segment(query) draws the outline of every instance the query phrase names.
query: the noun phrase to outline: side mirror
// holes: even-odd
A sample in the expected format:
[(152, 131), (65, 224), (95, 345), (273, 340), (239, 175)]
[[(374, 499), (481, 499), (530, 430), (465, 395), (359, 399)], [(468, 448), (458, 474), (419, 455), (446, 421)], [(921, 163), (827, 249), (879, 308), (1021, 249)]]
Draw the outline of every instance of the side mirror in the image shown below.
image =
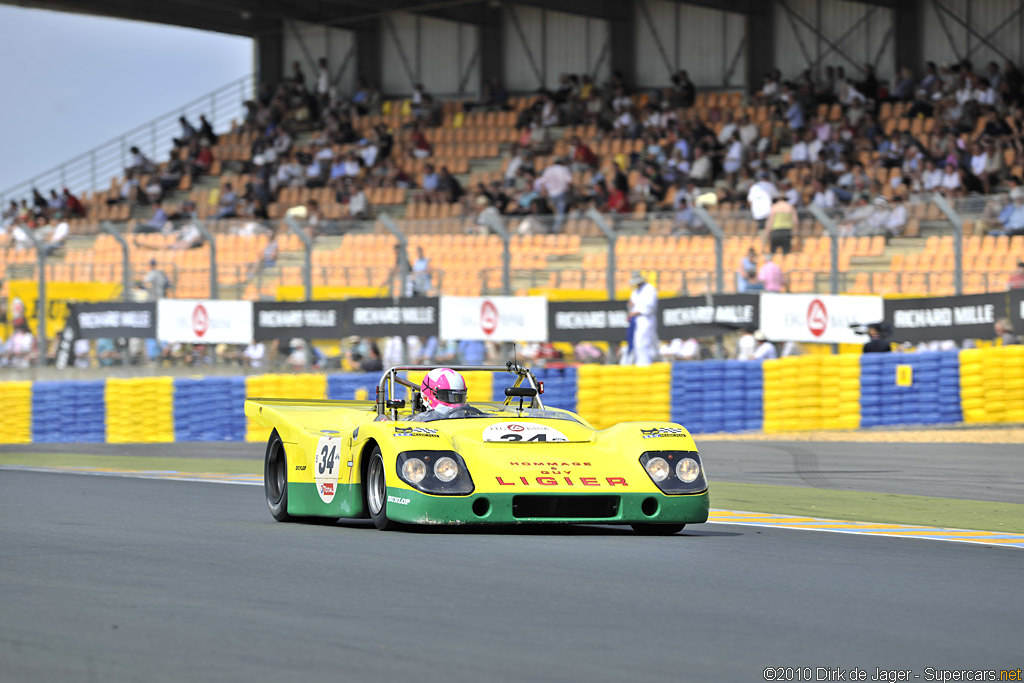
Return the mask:
[(405, 399), (388, 399), (385, 406), (389, 409), (401, 409), (405, 407)]
[(532, 387), (508, 387), (503, 391), (507, 397), (531, 398), (536, 397), (538, 393), (536, 389)]

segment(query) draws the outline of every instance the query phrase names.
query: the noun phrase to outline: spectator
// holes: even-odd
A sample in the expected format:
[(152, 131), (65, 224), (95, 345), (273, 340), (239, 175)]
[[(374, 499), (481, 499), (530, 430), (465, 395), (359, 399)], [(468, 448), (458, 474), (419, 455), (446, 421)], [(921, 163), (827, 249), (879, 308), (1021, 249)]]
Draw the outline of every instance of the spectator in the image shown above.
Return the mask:
[(771, 212), (773, 201), (778, 194), (775, 185), (770, 181), (767, 170), (758, 170), (757, 175), (757, 180), (750, 188), (747, 195), (747, 202), (750, 208), (752, 218), (757, 222), (759, 234), (764, 234), (766, 220)]
[(658, 347), (657, 336), (657, 325), (658, 295), (656, 289), (637, 271), (633, 271), (630, 282), (633, 288), (627, 307), (628, 317), (631, 322), (633, 332), (632, 337), (633, 364), (640, 366), (650, 365), (655, 359)]
[(69, 234), (70, 228), (69, 224), (66, 220), (62, 220), (55, 226), (53, 231), (47, 239), (45, 246), (45, 251), (48, 256), (64, 247), (67, 238)]
[(588, 145), (582, 142), (578, 136), (573, 136), (570, 140), (570, 151), (572, 163), (572, 171), (577, 172), (596, 169), (598, 165), (598, 161), (597, 157)]
[(169, 282), (166, 274), (158, 267), (156, 259), (151, 259), (149, 264), (150, 268), (145, 277), (143, 282), (146, 290), (148, 290), (150, 298), (154, 300), (166, 297), (169, 289)]
[(126, 168), (126, 174), (146, 174), (151, 173), (157, 168), (146, 156), (142, 154), (138, 147), (134, 146), (130, 148), (129, 164)]
[(1024, 288), (1024, 261), (1018, 261), (1016, 270), (1009, 276), (1008, 283), (1008, 288), (1013, 289), (1020, 289)]
[(891, 344), (884, 337), (882, 333), (882, 327), (878, 324), (873, 324), (868, 326), (869, 341), (864, 344), (862, 349), (863, 353), (886, 352), (891, 352)]
[(762, 284), (765, 292), (780, 292), (783, 290), (784, 276), (780, 266), (774, 262), (774, 257), (772, 251), (765, 254), (765, 261), (758, 272), (758, 279)]
[(169, 220), (169, 216), (163, 207), (162, 202), (158, 201), (154, 205), (154, 210), (152, 215), (148, 222), (136, 225), (134, 232), (138, 234), (165, 232), (168, 226)]
[(763, 285), (758, 279), (757, 252), (751, 247), (743, 259), (737, 272), (737, 292), (741, 293), (759, 291), (763, 290)]
[(1011, 190), (1010, 195), (1012, 202), (1011, 208), (1009, 207), (1000, 214), (1000, 219), (1003, 229), (995, 231), (989, 234), (996, 234), (1015, 235), (1024, 234), (1024, 188), (1018, 187)]
[(438, 180), (438, 192), (444, 201), (451, 203), (458, 203), (464, 194), (464, 190), (458, 180), (449, 171), (448, 166), (442, 166)]
[(422, 247), (417, 247), (417, 258), (411, 266), (411, 272), (410, 276), (412, 296), (423, 297), (429, 296), (432, 286), (432, 273), (429, 260), (426, 256)]
[(489, 234), (495, 221), (501, 224), (502, 220), (497, 208), (492, 205), (490, 199), (485, 195), (480, 195), (475, 198), (474, 203), (476, 211), (476, 216), (474, 220), (474, 225), (479, 226), (481, 234)]
[(194, 222), (190, 221), (179, 231), (178, 238), (169, 248), (173, 250), (188, 250), (202, 247), (204, 243), (202, 232)]
[(98, 363), (101, 367), (109, 367), (121, 361), (121, 355), (114, 340), (110, 338), (98, 338), (96, 341), (96, 356)]
[(768, 341), (766, 335), (760, 330), (756, 330), (753, 335), (753, 339), (758, 343), (754, 353), (754, 360), (766, 360), (778, 358), (778, 354), (774, 345)]
[(1020, 340), (1014, 332), (1011, 321), (1007, 318), (1003, 318), (996, 321), (994, 325), (994, 330), (996, 337), (1001, 343), (1004, 346), (1021, 344)]
[(757, 349), (757, 341), (754, 337), (754, 330), (751, 328), (745, 328), (742, 333), (737, 343), (737, 351), (736, 360), (754, 360)]
[(38, 360), (39, 348), (36, 338), (29, 328), (25, 320), (21, 319), (14, 323), (12, 334), (6, 345), (6, 361), (13, 367), (17, 369), (26, 369)]
[(552, 232), (559, 233), (571, 201), (572, 175), (567, 167), (565, 158), (560, 157), (555, 159), (551, 165), (544, 170), (537, 182), (539, 187), (554, 210), (556, 216)]
[(763, 239), (769, 253), (773, 253), (780, 249), (785, 254), (790, 254), (792, 243), (792, 233), (798, 222), (798, 216), (794, 207), (783, 197), (776, 197), (773, 202), (766, 221)]
[(361, 371), (366, 372), (382, 372), (384, 368), (379, 347), (375, 342), (370, 342), (367, 349), (367, 356), (361, 360), (360, 367)]
[(465, 365), (483, 365), (486, 358), (486, 347), (483, 341), (475, 340), (464, 340), (457, 343), (457, 356), (460, 364)]
[(216, 219), (233, 218), (237, 216), (236, 207), (238, 200), (237, 194), (234, 191), (231, 183), (225, 183), (224, 187), (220, 195), (218, 202), (219, 209), (215, 217)]

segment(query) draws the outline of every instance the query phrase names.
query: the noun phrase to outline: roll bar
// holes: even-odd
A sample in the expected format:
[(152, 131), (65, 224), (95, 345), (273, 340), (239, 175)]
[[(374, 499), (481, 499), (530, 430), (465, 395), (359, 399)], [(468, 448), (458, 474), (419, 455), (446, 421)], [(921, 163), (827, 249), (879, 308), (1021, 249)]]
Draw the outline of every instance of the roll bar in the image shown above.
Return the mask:
[[(429, 371), (439, 367), (444, 367), (460, 372), (506, 372), (518, 375), (513, 387), (519, 387), (525, 381), (538, 392), (532, 399), (530, 408), (544, 409), (540, 396), (540, 386), (532, 372), (527, 368), (510, 360), (504, 366), (494, 365), (490, 366), (440, 365), (412, 365), (394, 366), (385, 371), (377, 385), (375, 401), (377, 415), (383, 416), (390, 411), (392, 420), (397, 420), (398, 407), (387, 408), (387, 398), (394, 398), (396, 385), (404, 386), (415, 392), (421, 391), (420, 386), (399, 375), (399, 373), (409, 371)], [(505, 397), (504, 406), (509, 404), (511, 397)]]

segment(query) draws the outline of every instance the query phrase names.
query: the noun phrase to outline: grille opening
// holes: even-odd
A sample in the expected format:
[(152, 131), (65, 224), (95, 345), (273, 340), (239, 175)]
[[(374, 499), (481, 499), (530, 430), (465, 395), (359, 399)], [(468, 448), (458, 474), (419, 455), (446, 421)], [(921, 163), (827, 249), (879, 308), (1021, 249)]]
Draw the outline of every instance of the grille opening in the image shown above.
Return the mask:
[(608, 519), (616, 517), (619, 511), (620, 501), (619, 496), (603, 495), (518, 495), (513, 497), (512, 506), (513, 517), (518, 518)]
[(654, 497), (650, 497), (643, 500), (641, 507), (641, 510), (643, 514), (649, 517), (656, 515), (659, 509), (658, 501)]
[(479, 517), (483, 517), (487, 515), (490, 509), (490, 504), (488, 498), (477, 498), (472, 505), (472, 509), (475, 515)]

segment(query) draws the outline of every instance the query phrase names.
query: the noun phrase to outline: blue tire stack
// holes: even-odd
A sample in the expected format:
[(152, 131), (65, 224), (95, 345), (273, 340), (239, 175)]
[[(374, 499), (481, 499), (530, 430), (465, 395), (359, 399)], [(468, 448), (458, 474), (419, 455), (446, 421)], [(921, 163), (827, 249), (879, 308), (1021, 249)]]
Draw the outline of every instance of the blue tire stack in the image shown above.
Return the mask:
[(938, 387), (937, 392), (938, 413), (941, 423), (955, 423), (963, 421), (960, 387), (960, 369), (959, 350), (938, 352)]
[(693, 433), (736, 432), (761, 429), (763, 422), (763, 377), (761, 363), (756, 361), (739, 361), (710, 360), (706, 361), (674, 363), (672, 371), (672, 396), (671, 420), (680, 423)]
[[(885, 362), (887, 357), (894, 354), (867, 353), (861, 355), (861, 376), (860, 380), (861, 390), (861, 427), (871, 427), (894, 423), (890, 421), (892, 417), (888, 403), (887, 389), (893, 385), (895, 380), (894, 376), (890, 377), (886, 372)], [(888, 379), (887, 383), (883, 378)]]
[[(921, 352), (909, 354), (864, 354), (861, 358), (861, 426), (866, 427), (879, 426), (954, 423), (962, 419), (959, 391), (959, 363), (956, 351), (944, 352)], [(900, 364), (912, 367), (912, 385), (908, 387), (897, 386), (897, 368)]]
[(177, 378), (174, 383), (174, 420), (176, 441), (244, 441), (246, 436), (246, 422), (244, 412), (245, 386), (244, 377), (207, 377), (203, 378)]
[[(353, 400), (359, 398), (366, 400), (375, 400), (376, 394), (376, 387), (381, 377), (380, 373), (340, 373), (329, 375), (327, 379), (328, 398), (332, 400)], [(400, 390), (399, 396), (403, 395)]]
[(101, 380), (91, 381), (38, 381), (33, 384), (32, 405), (32, 436), (34, 442), (45, 443), (93, 442), (104, 442), (106, 437), (105, 430), (105, 383)]
[[(557, 368), (538, 368), (532, 369), (537, 380), (544, 383), (543, 403), (547, 406), (575, 412), (577, 405), (577, 378), (578, 370), (574, 367), (561, 367)], [(510, 374), (496, 373), (494, 377), (492, 393), (492, 401), (505, 401), (504, 389), (515, 382), (515, 376)]]

